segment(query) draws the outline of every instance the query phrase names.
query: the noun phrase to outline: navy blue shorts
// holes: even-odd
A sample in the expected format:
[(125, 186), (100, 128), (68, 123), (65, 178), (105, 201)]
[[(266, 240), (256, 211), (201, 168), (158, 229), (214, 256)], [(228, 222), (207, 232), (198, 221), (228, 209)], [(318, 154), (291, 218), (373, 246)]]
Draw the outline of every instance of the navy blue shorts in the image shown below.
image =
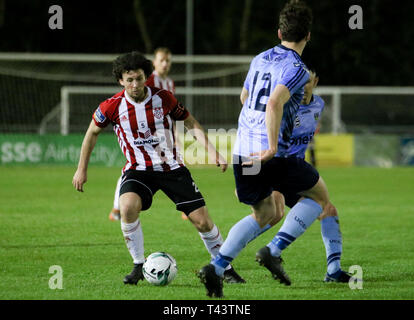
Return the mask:
[(186, 167), (179, 167), (181, 168), (166, 172), (148, 171), (128, 170), (123, 175), (120, 190), (120, 195), (127, 192), (133, 192), (139, 195), (142, 201), (142, 211), (149, 209), (152, 203), (153, 197), (158, 190), (162, 190), (176, 205), (176, 210), (183, 211), (186, 215), (199, 208), (205, 206), (205, 202), (203, 197), (193, 180), (189, 171)]
[(299, 200), (302, 196), (296, 193), (297, 194), (289, 193), (285, 193), (287, 192), (283, 193), (283, 194), (285, 201), (285, 205), (290, 208), (292, 208)]
[[(319, 174), (317, 170), (303, 159), (294, 157), (284, 158), (275, 157), (263, 165), (260, 170), (256, 175), (245, 175), (241, 163), (245, 160), (240, 157), (234, 157), (233, 162), (233, 166), (237, 192), (239, 201), (249, 205), (254, 205), (269, 196), (275, 190), (287, 195), (296, 195), (300, 192), (311, 188), (319, 181)], [(288, 198), (289, 204), (291, 204), (290, 198)], [(292, 201), (296, 200), (292, 197)]]

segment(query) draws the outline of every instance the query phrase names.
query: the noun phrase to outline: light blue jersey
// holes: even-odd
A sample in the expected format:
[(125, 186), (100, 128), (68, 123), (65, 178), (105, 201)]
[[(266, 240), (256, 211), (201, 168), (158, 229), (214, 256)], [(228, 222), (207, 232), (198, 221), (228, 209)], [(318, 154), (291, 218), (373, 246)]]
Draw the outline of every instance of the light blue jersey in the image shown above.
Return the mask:
[(322, 112), (324, 108), (324, 100), (320, 97), (313, 94), (311, 102), (307, 105), (300, 105), (295, 119), (295, 123), (294, 127), (289, 143), (289, 148), (287, 149), (287, 153), (289, 156), (293, 156), (301, 158), (305, 158), (305, 153), (309, 143), (310, 143), (313, 138), (316, 129)]
[(251, 153), (268, 149), (268, 144), (267, 131), (265, 121), (265, 109), (270, 95), (278, 84), (283, 84), (289, 89), (291, 97), (284, 106), (283, 114), (279, 136), (278, 151), (276, 156), (284, 157), (288, 157), (289, 144), (294, 126), (294, 121), (296, 117), (299, 106), (303, 97), (304, 87), (309, 78), (309, 73), (305, 65), (297, 52), (279, 44), (275, 47), (263, 52), (255, 57), (252, 61), (244, 85), (249, 94), (244, 104), (239, 117), (237, 136), (234, 149), (233, 154), (241, 156), (250, 156)]

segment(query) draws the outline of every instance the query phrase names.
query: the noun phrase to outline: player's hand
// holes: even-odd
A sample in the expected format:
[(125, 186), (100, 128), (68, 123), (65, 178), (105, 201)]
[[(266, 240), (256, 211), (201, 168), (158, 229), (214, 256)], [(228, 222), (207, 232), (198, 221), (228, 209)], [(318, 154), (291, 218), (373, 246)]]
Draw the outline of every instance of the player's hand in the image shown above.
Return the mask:
[(263, 150), (259, 152), (251, 153), (250, 156), (255, 157), (247, 161), (242, 162), (242, 167), (250, 167), (254, 165), (255, 163), (259, 163), (263, 164), (270, 160), (275, 156), (276, 152), (276, 151), (269, 149), (265, 150)]
[(218, 154), (216, 158), (216, 166), (221, 168), (221, 171), (224, 172), (227, 170), (228, 166), (228, 164), (226, 160), (219, 154)]
[(86, 172), (79, 170), (77, 170), (74, 175), (72, 182), (72, 184), (77, 191), (82, 192), (83, 192), (83, 188), (84, 182), (85, 184), (87, 180), (87, 176)]

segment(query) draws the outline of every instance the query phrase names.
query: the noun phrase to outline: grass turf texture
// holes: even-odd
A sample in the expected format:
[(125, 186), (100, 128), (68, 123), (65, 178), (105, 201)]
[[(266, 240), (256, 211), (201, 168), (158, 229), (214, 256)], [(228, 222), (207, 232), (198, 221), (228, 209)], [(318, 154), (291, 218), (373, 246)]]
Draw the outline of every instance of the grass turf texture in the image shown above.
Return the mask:
[[(115, 168), (91, 167), (84, 193), (75, 192), (71, 184), (74, 167), (6, 167), (0, 169), (0, 299), (103, 299), (166, 300), (207, 299), (204, 288), (195, 275), (196, 270), (208, 263), (209, 257), (197, 232), (190, 222), (182, 220), (173, 203), (161, 192), (157, 192), (151, 209), (141, 213), (146, 256), (155, 251), (167, 251), (178, 261), (178, 277), (167, 287), (156, 287), (141, 281), (138, 286), (127, 286), (122, 283), (123, 276), (131, 271), (132, 263), (123, 239), (119, 224), (108, 220), (119, 170)], [(287, 287), (272, 279), (269, 272), (254, 261), (255, 252), (271, 240), (281, 224), (268, 231), (246, 247), (234, 262), (235, 269), (246, 279), (247, 284), (224, 284), (225, 299), (238, 300), (325, 299), (414, 299), (414, 293), (414, 214), (412, 199), (414, 172), (412, 168), (381, 169), (377, 168), (327, 168), (320, 171), (328, 185), (331, 197), (339, 212), (344, 243), (342, 265), (346, 271), (350, 265), (360, 265), (363, 270), (363, 290), (351, 290), (347, 284), (322, 283), (326, 268), (325, 252), (320, 233), (320, 224), (317, 220), (304, 234), (283, 253), (285, 268), (292, 281), (292, 286)], [(221, 174), (218, 168), (190, 168), (194, 179), (205, 197), (210, 214), (225, 237), (233, 224), (249, 213), (251, 209), (235, 200), (232, 171)], [(49, 289), (49, 268), (54, 265), (62, 266), (63, 273), (63, 289)]]

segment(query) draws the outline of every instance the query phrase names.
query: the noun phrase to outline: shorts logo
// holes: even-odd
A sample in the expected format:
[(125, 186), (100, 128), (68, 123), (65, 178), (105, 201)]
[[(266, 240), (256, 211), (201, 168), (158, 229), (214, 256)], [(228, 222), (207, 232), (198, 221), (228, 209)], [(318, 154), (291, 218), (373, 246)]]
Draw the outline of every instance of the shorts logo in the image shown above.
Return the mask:
[(158, 119), (162, 119), (164, 115), (163, 112), (163, 108), (161, 107), (156, 107), (153, 109), (154, 117)]
[(102, 113), (99, 107), (98, 107), (95, 112), (94, 117), (97, 122), (102, 123), (106, 120), (106, 118)]

